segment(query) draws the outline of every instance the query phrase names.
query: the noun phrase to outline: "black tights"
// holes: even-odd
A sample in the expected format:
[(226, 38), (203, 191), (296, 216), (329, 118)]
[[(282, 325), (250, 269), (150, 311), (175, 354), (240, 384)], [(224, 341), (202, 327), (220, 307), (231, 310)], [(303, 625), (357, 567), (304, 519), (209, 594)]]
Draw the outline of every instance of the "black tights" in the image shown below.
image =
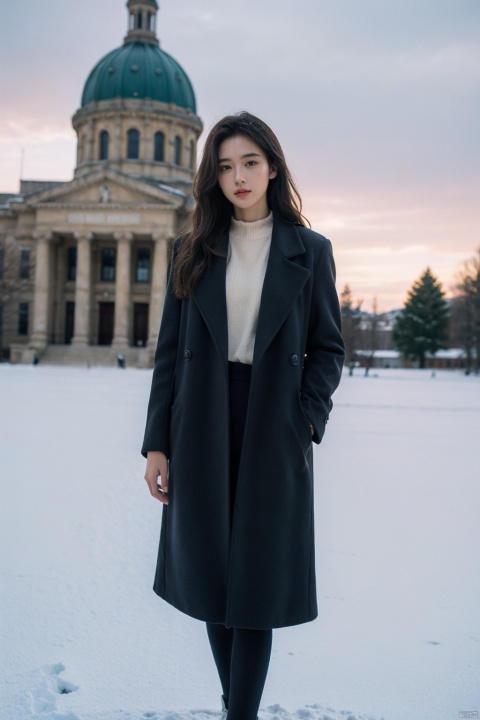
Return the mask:
[(206, 623), (207, 631), (210, 644), (221, 682), (225, 703), (228, 709), (228, 720), (256, 720), (269, 665), (272, 642), (272, 630), (260, 630), (236, 628), (227, 628), (220, 624)]

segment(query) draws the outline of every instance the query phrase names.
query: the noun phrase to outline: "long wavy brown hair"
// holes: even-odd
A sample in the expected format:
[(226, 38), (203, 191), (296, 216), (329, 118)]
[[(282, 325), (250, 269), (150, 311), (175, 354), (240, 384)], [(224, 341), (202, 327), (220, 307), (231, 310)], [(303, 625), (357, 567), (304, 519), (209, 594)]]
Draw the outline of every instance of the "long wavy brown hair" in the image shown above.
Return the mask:
[(302, 206), (301, 199), (285, 160), (283, 151), (277, 138), (268, 125), (250, 113), (243, 111), (233, 115), (224, 117), (211, 130), (206, 140), (201, 161), (194, 181), (193, 192), (195, 206), (183, 229), (173, 270), (173, 283), (175, 295), (179, 298), (191, 297), (195, 284), (208, 268), (213, 255), (220, 255), (218, 248), (218, 239), (229, 227), (233, 211), (233, 205), (224, 195), (218, 183), (218, 156), (220, 144), (228, 138), (239, 135), (245, 136), (255, 143), (264, 153), (271, 168), (276, 168), (277, 176), (270, 180), (267, 192), (267, 201), (269, 209), (288, 223), (304, 226), (308, 222), (301, 213)]

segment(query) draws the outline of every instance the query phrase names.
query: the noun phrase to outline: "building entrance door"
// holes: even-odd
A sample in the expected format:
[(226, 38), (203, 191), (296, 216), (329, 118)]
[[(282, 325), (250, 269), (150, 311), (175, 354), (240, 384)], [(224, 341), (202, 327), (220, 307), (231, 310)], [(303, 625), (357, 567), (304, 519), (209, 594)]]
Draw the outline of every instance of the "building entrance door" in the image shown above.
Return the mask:
[(99, 316), (98, 345), (111, 345), (113, 339), (114, 321), (114, 302), (99, 302)]
[(133, 341), (135, 346), (146, 346), (148, 338), (148, 313), (149, 307), (148, 303), (134, 303)]
[(74, 334), (74, 324), (75, 306), (75, 302), (66, 302), (65, 327), (65, 344), (71, 344), (72, 339)]

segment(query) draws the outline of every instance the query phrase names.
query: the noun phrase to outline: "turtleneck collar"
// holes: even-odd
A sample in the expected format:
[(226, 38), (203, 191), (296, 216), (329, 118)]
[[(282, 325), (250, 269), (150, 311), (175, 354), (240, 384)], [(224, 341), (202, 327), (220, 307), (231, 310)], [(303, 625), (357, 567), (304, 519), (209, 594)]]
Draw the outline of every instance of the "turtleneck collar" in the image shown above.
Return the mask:
[(230, 228), (230, 232), (234, 234), (235, 237), (248, 240), (252, 240), (271, 235), (273, 227), (273, 213), (272, 212), (265, 218), (252, 222), (248, 222), (237, 220), (232, 216)]

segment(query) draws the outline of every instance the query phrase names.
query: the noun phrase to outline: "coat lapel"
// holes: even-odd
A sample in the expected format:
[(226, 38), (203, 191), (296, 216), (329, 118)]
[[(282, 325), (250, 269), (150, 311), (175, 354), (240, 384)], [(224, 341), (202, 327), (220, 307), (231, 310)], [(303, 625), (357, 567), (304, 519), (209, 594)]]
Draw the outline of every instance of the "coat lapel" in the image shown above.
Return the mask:
[(226, 367), (228, 360), (228, 331), (225, 284), (226, 278), (226, 256), (228, 249), (228, 231), (221, 236), (217, 246), (219, 251), (226, 254), (223, 256), (212, 255), (211, 264), (204, 276), (196, 283), (194, 290), (193, 297)]
[[(262, 292), (255, 340), (253, 364), (256, 364), (280, 328), (292, 305), (310, 276), (310, 271), (295, 262), (295, 258), (305, 253), (305, 247), (296, 227), (283, 222), (274, 216), (274, 220), (271, 245)], [(226, 278), (226, 254), (228, 250), (228, 231), (219, 239), (218, 248), (225, 256), (213, 256), (210, 268), (195, 286), (193, 297), (226, 367), (228, 360), (228, 328), (225, 284)]]
[(292, 305), (302, 290), (310, 275), (310, 271), (295, 262), (294, 258), (305, 253), (305, 248), (297, 228), (282, 221), (274, 216), (274, 222), (270, 252), (262, 291), (254, 349), (253, 364), (257, 363), (283, 323)]

